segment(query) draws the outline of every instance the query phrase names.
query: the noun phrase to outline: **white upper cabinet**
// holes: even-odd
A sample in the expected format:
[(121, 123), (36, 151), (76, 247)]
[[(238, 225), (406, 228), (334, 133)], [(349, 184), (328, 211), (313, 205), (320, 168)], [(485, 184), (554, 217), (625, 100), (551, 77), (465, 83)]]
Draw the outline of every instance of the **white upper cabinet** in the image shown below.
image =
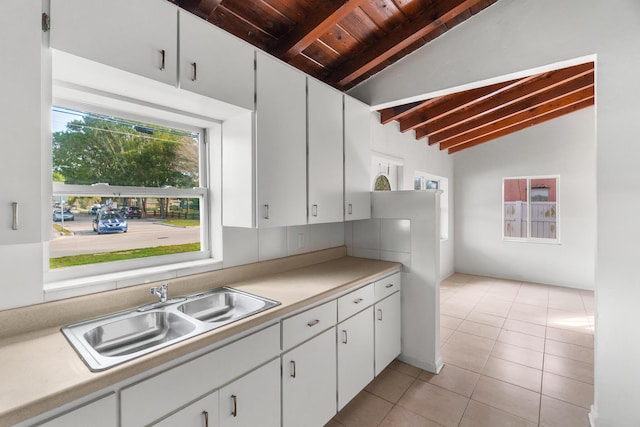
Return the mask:
[(180, 87), (209, 97), (251, 110), (254, 109), (255, 80), (254, 75), (254, 50), (251, 46), (209, 23), (193, 15), (181, 10), (179, 16), (179, 43), (180, 47), (179, 76)]
[(342, 94), (330, 87), (309, 77), (308, 82), (307, 116), (308, 120), (308, 223), (317, 223), (339, 222), (343, 220), (343, 133)]
[(256, 52), (257, 64), (257, 97), (255, 121), (256, 176), (257, 196), (257, 227), (276, 227), (307, 224), (306, 207), (306, 78), (304, 74), (261, 52)]
[(148, 0), (51, 0), (51, 47), (127, 71), (175, 86), (177, 82), (177, 7), (166, 1)]
[(344, 95), (344, 166), (345, 170), (344, 179), (344, 208), (345, 212), (344, 216), (345, 220), (354, 220), (367, 219), (371, 217), (371, 208), (370, 193), (371, 189), (370, 176), (370, 118), (371, 114), (369, 106), (346, 95)]

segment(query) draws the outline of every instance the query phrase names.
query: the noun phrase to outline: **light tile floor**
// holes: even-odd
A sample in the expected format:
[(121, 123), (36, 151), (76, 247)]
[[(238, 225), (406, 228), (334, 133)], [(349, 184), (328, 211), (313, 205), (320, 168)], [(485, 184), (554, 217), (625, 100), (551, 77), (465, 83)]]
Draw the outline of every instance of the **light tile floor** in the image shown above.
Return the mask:
[(460, 274), (456, 274), (441, 283), (441, 351), (445, 365), (440, 374), (435, 375), (396, 360), (328, 423), (325, 427), (530, 427), (589, 427), (588, 412), (593, 400), (593, 292), (566, 288)]

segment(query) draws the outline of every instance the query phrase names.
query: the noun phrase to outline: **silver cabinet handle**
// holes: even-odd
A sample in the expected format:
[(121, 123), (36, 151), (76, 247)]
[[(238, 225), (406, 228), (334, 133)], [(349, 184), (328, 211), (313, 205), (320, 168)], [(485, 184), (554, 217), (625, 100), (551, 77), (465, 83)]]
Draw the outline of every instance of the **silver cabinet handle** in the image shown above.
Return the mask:
[(390, 283), (386, 285), (385, 288), (391, 288), (395, 285), (392, 283)]
[(348, 342), (348, 335), (347, 330), (343, 330), (342, 333), (343, 331), (343, 339), (342, 343), (345, 344), (349, 343)]
[(231, 397), (232, 401), (232, 410), (231, 414), (233, 417), (237, 417), (237, 397), (236, 395), (232, 395)]
[(192, 62), (194, 63), (191, 63), (192, 69), (192, 75), (191, 79), (192, 81), (196, 81), (197, 77), (197, 66), (196, 62)]
[(310, 327), (312, 327), (318, 324), (320, 321), (319, 319), (315, 319), (311, 321), (306, 324)]
[(18, 230), (18, 203), (16, 202), (12, 202), (12, 230)]
[(209, 415), (208, 411), (203, 411), (202, 413), (204, 417), (205, 427), (209, 427), (209, 425), (208, 421)]
[(353, 211), (353, 207), (351, 203), (349, 203), (348, 206), (348, 214), (351, 215), (352, 215)]
[(378, 309), (378, 320), (381, 321), (383, 320), (382, 313), (382, 309)]
[(290, 363), (291, 372), (290, 374), (291, 378), (296, 378), (296, 366), (295, 361), (292, 360)]
[(270, 205), (266, 204), (264, 206), (264, 219), (269, 219), (269, 206)]
[(361, 298), (359, 298), (353, 301), (354, 304), (358, 304), (362, 302), (364, 300)]
[(163, 48), (162, 50), (160, 50), (161, 57), (161, 61), (160, 70), (165, 70), (165, 60), (166, 52)]
[(317, 217), (318, 215), (318, 206), (319, 205), (315, 204), (313, 205), (312, 206), (312, 216)]

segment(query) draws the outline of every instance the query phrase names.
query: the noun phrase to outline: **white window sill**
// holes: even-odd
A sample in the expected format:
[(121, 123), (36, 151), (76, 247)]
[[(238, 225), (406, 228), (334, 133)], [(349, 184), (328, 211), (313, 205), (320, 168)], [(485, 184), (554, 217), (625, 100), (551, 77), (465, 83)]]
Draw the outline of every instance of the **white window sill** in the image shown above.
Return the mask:
[(163, 280), (169, 280), (190, 275), (222, 269), (222, 259), (208, 259), (188, 261), (165, 265), (137, 269), (129, 271), (96, 275), (46, 283), (44, 287), (44, 301), (47, 302), (105, 291), (118, 289)]

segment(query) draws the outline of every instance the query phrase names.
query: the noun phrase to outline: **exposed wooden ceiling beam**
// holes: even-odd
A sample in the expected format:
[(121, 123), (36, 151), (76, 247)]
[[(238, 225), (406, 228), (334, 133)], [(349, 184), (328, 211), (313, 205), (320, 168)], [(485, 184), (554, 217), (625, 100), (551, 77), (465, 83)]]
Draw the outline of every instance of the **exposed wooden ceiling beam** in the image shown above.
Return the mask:
[(432, 11), (425, 11), (414, 20), (400, 26), (393, 32), (383, 39), (378, 41), (349, 61), (343, 64), (340, 68), (329, 75), (328, 80), (333, 82), (337, 87), (344, 87), (369, 71), (424, 37), (426, 37), (432, 32), (441, 30), (442, 26), (450, 22), (454, 22), (459, 16), (468, 13), (469, 9), (483, 3), (483, 0), (453, 0), (446, 3), (453, 5), (434, 18)]
[(501, 130), (501, 129), (510, 128), (520, 123), (532, 120), (538, 117), (561, 109), (568, 105), (573, 105), (588, 99), (593, 99), (595, 95), (594, 85), (588, 87), (540, 104), (514, 114), (500, 118), (496, 120), (477, 127), (440, 142), (440, 150), (448, 149), (488, 135), (492, 135)]
[(461, 130), (467, 130), (476, 126), (475, 119), (486, 123), (500, 116), (508, 115), (541, 103), (567, 93), (575, 91), (593, 84), (594, 76), (592, 69), (560, 82), (547, 82), (548, 86), (543, 86), (538, 90), (531, 92), (526, 90), (513, 94), (506, 98), (500, 96), (492, 97), (484, 106), (476, 106), (472, 109), (467, 110), (464, 115), (460, 114), (454, 114), (437, 121), (415, 129), (417, 140), (426, 136), (432, 138), (437, 134), (442, 134), (433, 140), (457, 134)]
[[(451, 126), (456, 126), (462, 123), (488, 111), (521, 101), (541, 93), (549, 91), (556, 87), (569, 84), (589, 74), (593, 80), (593, 67), (589, 65), (580, 65), (537, 75), (530, 76), (497, 91), (491, 96), (480, 99), (475, 102), (471, 102), (463, 108), (455, 110), (448, 114), (444, 114), (437, 119), (424, 124), (421, 128), (426, 129), (429, 136), (445, 130)], [(581, 83), (584, 85), (589, 83)]]
[(206, 20), (215, 10), (222, 2), (224, 0), (169, 0), (173, 3), (183, 8), (190, 11), (201, 18)]
[(496, 138), (510, 134), (527, 128), (559, 117), (594, 105), (594, 98), (590, 98), (548, 113), (543, 115), (538, 116), (531, 120), (519, 123), (510, 127), (504, 128), (491, 134), (448, 149), (448, 153), (451, 154), (476, 146)]
[(431, 100), (425, 100), (407, 104), (391, 107), (384, 109), (378, 111), (380, 115), (380, 120), (382, 124), (386, 124), (394, 120), (397, 120), (415, 111), (419, 111), (423, 106)]
[(497, 93), (506, 87), (512, 85), (516, 81), (509, 81), (469, 90), (457, 94), (447, 95), (432, 101), (431, 105), (426, 105), (410, 114), (400, 118), (400, 131), (405, 132), (411, 130), (440, 118), (447, 114), (461, 110), (490, 96)]
[(298, 25), (278, 42), (278, 46), (275, 51), (275, 55), (288, 62), (298, 55), (314, 42), (325, 34), (333, 27), (367, 0), (343, 0), (335, 1), (323, 0), (314, 8), (313, 13), (304, 21)]

